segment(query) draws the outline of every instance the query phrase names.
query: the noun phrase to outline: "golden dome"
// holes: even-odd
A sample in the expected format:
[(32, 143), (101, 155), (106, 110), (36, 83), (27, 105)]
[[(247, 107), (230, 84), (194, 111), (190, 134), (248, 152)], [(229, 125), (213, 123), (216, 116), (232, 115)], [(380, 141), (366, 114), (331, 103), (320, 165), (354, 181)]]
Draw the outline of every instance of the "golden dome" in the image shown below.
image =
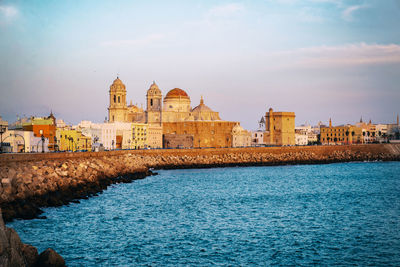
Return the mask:
[(119, 78), (118, 76), (113, 82), (113, 83), (110, 87), (111, 90), (125, 90), (126, 86), (123, 83)]
[(120, 79), (118, 78), (120, 77), (118, 77), (114, 80), (113, 85), (124, 85)]
[(177, 88), (173, 88), (175, 89), (170, 90), (165, 97), (166, 98), (185, 98), (189, 99), (189, 97), (185, 91), (181, 89)]

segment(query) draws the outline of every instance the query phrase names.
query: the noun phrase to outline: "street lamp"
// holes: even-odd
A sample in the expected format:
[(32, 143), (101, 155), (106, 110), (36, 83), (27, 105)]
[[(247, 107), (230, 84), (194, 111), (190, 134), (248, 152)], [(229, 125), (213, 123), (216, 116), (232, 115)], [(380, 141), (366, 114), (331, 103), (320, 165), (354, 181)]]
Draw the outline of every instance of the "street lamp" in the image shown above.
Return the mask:
[[(58, 149), (57, 138), (58, 137), (54, 136), (54, 151), (57, 151)], [(57, 145), (57, 150), (56, 148)]]
[(42, 133), (41, 137), (42, 145), (42, 153), (44, 153), (44, 144), (45, 138)]

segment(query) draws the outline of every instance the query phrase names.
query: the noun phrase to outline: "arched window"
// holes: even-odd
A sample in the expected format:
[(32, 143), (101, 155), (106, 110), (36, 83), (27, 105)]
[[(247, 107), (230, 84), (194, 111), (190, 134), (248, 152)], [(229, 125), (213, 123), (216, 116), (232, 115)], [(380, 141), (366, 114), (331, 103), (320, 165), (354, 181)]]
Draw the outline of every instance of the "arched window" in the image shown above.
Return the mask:
[(153, 99), (150, 99), (150, 106), (153, 106)]
[(118, 96), (118, 103), (120, 103), (120, 96)]
[(114, 95), (113, 100), (114, 98), (114, 103), (116, 103), (116, 95)]

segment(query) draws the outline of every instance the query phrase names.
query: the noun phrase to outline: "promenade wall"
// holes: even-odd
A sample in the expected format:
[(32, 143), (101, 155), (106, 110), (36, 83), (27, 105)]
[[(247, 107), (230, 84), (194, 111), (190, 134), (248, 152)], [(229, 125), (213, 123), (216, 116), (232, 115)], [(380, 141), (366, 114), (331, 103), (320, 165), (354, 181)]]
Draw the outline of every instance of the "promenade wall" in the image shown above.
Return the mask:
[(357, 161), (373, 161), (378, 160), (385, 161), (400, 160), (400, 144), (373, 144), (369, 145), (325, 146), (245, 148), (199, 149), (136, 150), (111, 151), (103, 152), (61, 153), (27, 154), (0, 154), (0, 204), (4, 219), (8, 221), (14, 218), (36, 218), (41, 212), (41, 207), (62, 205), (95, 195), (103, 190), (110, 184), (120, 182), (128, 182), (145, 177), (152, 174), (151, 169), (192, 168), (238, 166), (276, 165), (289, 164), (312, 164)]

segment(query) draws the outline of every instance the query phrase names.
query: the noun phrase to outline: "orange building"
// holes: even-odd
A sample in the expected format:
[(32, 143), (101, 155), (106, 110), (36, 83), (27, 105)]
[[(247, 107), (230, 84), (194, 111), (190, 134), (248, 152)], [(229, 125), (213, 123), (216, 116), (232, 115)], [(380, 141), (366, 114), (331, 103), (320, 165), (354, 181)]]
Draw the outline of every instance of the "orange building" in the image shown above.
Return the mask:
[(57, 150), (55, 145), (57, 140), (56, 139), (56, 120), (53, 114), (51, 113), (49, 117), (39, 118), (31, 118), (29, 122), (23, 123), (22, 126), (23, 130), (27, 131), (31, 131), (33, 132), (35, 137), (42, 137), (47, 138), (49, 142), (48, 149), (51, 151)]

